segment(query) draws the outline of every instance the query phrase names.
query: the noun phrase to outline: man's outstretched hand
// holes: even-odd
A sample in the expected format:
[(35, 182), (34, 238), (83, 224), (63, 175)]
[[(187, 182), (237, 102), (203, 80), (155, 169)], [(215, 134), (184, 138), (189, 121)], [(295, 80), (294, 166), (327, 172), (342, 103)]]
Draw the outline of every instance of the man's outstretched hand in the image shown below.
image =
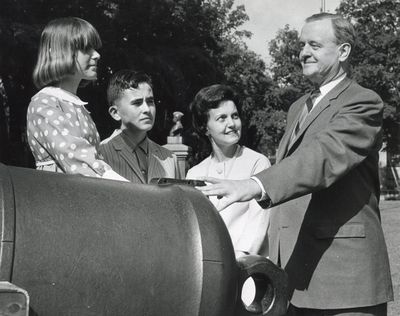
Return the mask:
[(197, 187), (196, 188), (201, 191), (207, 196), (216, 196), (221, 199), (220, 204), (219, 202), (217, 210), (220, 211), (224, 209), (233, 203), (237, 202), (241, 202), (248, 201), (252, 199), (261, 197), (262, 192), (260, 187), (255, 181), (251, 179), (241, 180), (225, 180), (209, 177), (203, 177), (198, 179), (211, 184), (205, 186)]

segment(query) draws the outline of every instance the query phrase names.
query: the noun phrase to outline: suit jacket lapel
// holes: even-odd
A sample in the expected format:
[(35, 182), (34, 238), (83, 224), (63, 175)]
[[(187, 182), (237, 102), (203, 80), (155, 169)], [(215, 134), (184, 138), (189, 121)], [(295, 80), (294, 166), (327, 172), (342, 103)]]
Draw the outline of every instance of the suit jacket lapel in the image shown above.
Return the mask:
[(156, 169), (158, 160), (157, 158), (159, 155), (159, 149), (155, 146), (154, 146), (152, 141), (149, 138), (148, 140), (148, 158), (149, 156), (148, 163), (148, 178), (149, 182), (152, 178), (156, 177), (160, 177), (157, 175), (159, 174)]
[(131, 169), (136, 175), (139, 178), (142, 183), (146, 183), (146, 181), (140, 169), (133, 151), (131, 147), (126, 144), (121, 135), (119, 135), (115, 137), (115, 141), (113, 145), (116, 151), (127, 163)]
[(294, 119), (290, 122), (288, 122), (286, 131), (285, 132), (283, 136), (279, 145), (278, 150), (276, 161), (277, 162), (278, 162), (283, 159), (285, 155), (288, 150), (288, 148), (293, 131), (299, 119), (299, 117), (303, 108), (303, 106), (308, 97), (309, 97), (310, 93), (306, 95), (305, 95), (295, 102), (292, 106), (295, 110), (297, 112), (293, 115)]
[[(296, 136), (291, 145), (286, 147), (283, 156), (285, 156), (290, 149), (298, 140), (303, 134), (311, 123), (320, 115), (322, 111), (330, 105), (332, 100), (337, 98), (339, 94), (349, 86), (352, 80), (346, 77), (335, 87), (324, 96), (319, 102), (312, 110), (307, 117)], [(296, 116), (296, 120), (293, 121), (290, 127), (290, 134), (287, 136), (290, 141), (290, 135), (292, 135), (295, 124), (296, 126), (301, 110)], [(305, 95), (308, 97), (310, 94)], [(304, 103), (306, 99), (302, 101)]]

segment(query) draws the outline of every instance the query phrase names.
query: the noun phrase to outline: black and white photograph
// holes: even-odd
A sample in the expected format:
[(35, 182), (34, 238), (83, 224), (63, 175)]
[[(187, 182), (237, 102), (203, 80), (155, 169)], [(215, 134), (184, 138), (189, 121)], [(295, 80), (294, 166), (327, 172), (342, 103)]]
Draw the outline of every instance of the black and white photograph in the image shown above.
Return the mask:
[(400, 311), (400, 0), (0, 0), (0, 316), (399, 316)]

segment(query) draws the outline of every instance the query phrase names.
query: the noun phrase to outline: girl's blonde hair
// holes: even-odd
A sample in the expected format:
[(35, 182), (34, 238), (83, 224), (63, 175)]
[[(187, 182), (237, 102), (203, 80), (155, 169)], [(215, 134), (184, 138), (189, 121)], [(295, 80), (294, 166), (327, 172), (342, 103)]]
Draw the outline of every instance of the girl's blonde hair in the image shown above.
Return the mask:
[(40, 89), (46, 86), (57, 84), (68, 75), (73, 75), (76, 69), (76, 64), (75, 60), (77, 51), (86, 51), (92, 49), (97, 49), (101, 47), (102, 43), (99, 35), (95, 28), (88, 22), (82, 19), (75, 17), (67, 17), (52, 20), (47, 24), (42, 33), (39, 45), (38, 59), (33, 74), (33, 80), (36, 87)]

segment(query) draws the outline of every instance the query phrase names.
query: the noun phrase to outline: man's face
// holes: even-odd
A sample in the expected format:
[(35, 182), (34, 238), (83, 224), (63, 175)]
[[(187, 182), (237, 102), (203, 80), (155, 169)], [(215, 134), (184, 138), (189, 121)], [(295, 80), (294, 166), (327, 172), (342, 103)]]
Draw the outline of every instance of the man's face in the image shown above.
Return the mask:
[(119, 99), (114, 102), (114, 106), (116, 110), (116, 113), (119, 117), (121, 121), (121, 130), (128, 129), (133, 132), (146, 132), (152, 129), (155, 119), (156, 109), (152, 89), (148, 83), (140, 83), (137, 89), (132, 88), (125, 90)]
[(329, 19), (307, 22), (302, 29), (300, 37), (301, 49), (299, 54), (304, 76), (316, 84), (322, 85), (331, 81), (336, 77), (340, 70), (340, 45), (337, 45), (332, 24)]

